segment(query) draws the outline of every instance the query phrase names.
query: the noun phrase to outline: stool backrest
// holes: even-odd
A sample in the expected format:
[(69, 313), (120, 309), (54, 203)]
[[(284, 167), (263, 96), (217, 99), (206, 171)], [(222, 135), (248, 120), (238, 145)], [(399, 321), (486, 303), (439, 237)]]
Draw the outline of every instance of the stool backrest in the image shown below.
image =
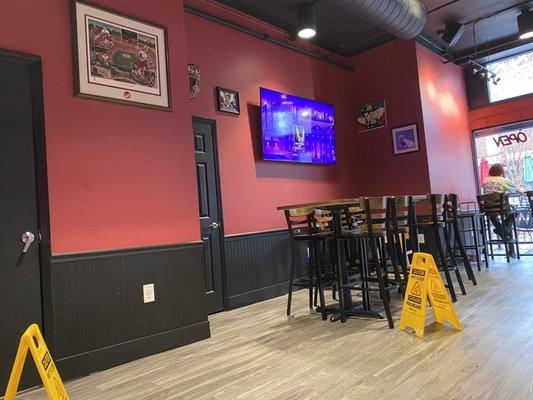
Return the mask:
[(290, 237), (293, 238), (299, 236), (311, 235), (316, 232), (316, 226), (314, 216), (314, 208), (297, 208), (295, 209), (291, 209), (285, 210), (285, 215)]
[(317, 232), (333, 232), (333, 214), (331, 210), (325, 209), (314, 209), (314, 216)]
[(446, 216), (447, 202), (447, 196), (444, 194), (427, 194), (425, 200), (420, 202), (419, 207), (425, 207), (425, 209), (420, 210), (425, 213), (420, 215), (421, 217), (430, 218), (434, 222), (442, 222)]
[(409, 218), (410, 204), (412, 200), (412, 196), (391, 196), (389, 199), (390, 203), (391, 221), (395, 228), (397, 228), (400, 226), (407, 226), (408, 224)]
[(389, 228), (391, 207), (391, 197), (366, 197), (360, 198), (359, 202), (362, 207), (364, 212), (361, 215), (362, 221), (366, 226), (363, 227), (363, 231), (366, 231), (371, 234), (377, 232), (382, 232)]
[(491, 193), (477, 196), (479, 207), (481, 212), (487, 215), (497, 215), (510, 208), (508, 198), (504, 193), (498, 193), (494, 192), (496, 193)]
[(328, 208), (318, 208), (314, 209), (314, 218), (316, 229), (316, 233), (333, 235), (348, 231), (352, 231), (359, 222), (361, 211), (357, 204), (346, 206), (341, 208), (335, 207), (336, 210), (335, 214), (338, 215), (339, 221), (336, 225), (333, 210)]

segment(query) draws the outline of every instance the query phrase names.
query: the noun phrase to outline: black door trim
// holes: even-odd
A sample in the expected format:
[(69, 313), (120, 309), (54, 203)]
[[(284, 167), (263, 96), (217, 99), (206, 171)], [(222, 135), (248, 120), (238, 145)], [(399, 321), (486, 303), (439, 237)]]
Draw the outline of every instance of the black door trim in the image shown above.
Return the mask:
[(221, 189), (220, 170), (217, 129), (215, 120), (192, 116), (192, 121), (200, 123), (208, 124), (211, 126), (213, 134), (214, 157), (215, 167), (215, 177), (218, 202), (218, 212), (220, 223), (220, 246), (222, 285), (223, 309), (228, 310), (229, 308), (227, 292), (226, 262), (225, 251), (225, 229), (223, 211)]
[(35, 169), (37, 204), (37, 216), (40, 238), (40, 262), (43, 329), (48, 346), (53, 348), (53, 329), (51, 285), (51, 251), (49, 207), (45, 131), (43, 89), (42, 66), (41, 57), (8, 50), (0, 49), (0, 59), (26, 65), (31, 69), (32, 104)]

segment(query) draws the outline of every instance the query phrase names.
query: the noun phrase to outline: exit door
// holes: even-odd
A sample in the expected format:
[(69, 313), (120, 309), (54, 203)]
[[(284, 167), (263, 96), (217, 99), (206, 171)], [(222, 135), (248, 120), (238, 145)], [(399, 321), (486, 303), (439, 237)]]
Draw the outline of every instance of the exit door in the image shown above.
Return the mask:
[(215, 121), (193, 118), (193, 129), (199, 204), (199, 212), (201, 236), (203, 247), (206, 294), (209, 314), (220, 311), (224, 309), (222, 282), (222, 252), (223, 248), (222, 244), (223, 236), (218, 167), (218, 160), (215, 131)]
[[(43, 260), (48, 261), (49, 253), (48, 213), (42, 96), (41, 67), (40, 58), (6, 51), (0, 50), (0, 232), (0, 292), (2, 296), (0, 303), (0, 393), (6, 388), (9, 375), (21, 335), (31, 323), (37, 323), (43, 330), (42, 296), (41, 281)], [(21, 387), (37, 383), (37, 377), (28, 366)]]

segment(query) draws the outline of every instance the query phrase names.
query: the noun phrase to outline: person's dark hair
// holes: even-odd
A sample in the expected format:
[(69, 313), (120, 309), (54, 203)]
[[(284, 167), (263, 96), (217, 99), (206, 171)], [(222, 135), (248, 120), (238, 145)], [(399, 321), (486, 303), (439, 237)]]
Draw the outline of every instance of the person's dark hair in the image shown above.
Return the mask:
[(502, 165), (500, 164), (495, 164), (491, 166), (489, 170), (489, 175), (492, 176), (504, 176), (504, 169)]

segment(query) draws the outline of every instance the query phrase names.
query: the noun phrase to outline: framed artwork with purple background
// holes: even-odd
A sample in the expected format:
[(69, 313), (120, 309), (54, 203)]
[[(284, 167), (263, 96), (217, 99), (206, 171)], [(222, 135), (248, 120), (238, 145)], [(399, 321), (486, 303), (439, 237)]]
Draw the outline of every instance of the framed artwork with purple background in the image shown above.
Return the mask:
[(395, 155), (407, 153), (414, 152), (419, 150), (419, 146), (417, 128), (416, 124), (406, 126), (392, 129), (392, 136), (393, 152)]

